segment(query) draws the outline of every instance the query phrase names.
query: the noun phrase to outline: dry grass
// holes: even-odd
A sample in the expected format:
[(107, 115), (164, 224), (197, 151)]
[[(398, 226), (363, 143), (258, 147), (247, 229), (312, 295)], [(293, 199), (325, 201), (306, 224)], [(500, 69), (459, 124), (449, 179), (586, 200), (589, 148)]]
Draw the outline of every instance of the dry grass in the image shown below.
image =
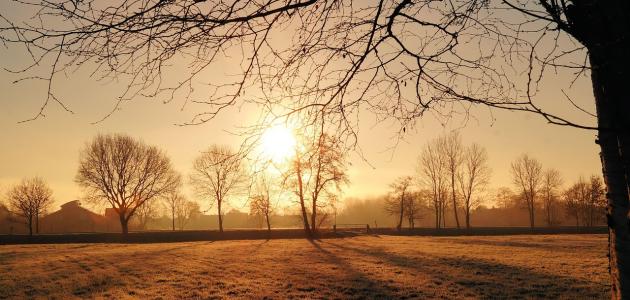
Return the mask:
[(232, 241), (155, 244), (89, 244), (0, 246), (0, 298), (206, 298), (496, 298), (609, 298), (606, 253), (606, 237), (602, 235), (549, 235), (540, 236), (466, 237), (414, 237), (370, 236), (310, 242), (306, 240)]

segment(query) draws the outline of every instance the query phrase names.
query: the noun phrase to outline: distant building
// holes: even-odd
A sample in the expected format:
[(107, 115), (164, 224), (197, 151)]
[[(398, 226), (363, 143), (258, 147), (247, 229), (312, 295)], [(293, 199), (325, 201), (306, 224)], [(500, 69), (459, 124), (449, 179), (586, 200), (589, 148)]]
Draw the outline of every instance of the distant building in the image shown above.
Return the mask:
[(0, 203), (0, 234), (24, 234), (29, 232), (24, 221), (22, 218), (10, 212), (8, 208)]
[(40, 233), (59, 233), (82, 232), (100, 232), (107, 231), (107, 219), (103, 216), (95, 213), (81, 206), (80, 200), (73, 200), (62, 205), (60, 210), (57, 211), (43, 217), (40, 221)]

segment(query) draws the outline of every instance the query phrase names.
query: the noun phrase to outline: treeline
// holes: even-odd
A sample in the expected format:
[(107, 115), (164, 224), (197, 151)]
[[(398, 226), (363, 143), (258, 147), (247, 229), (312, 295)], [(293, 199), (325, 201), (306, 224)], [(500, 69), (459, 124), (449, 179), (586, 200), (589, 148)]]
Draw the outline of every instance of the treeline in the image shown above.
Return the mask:
[[(348, 183), (346, 150), (338, 140), (326, 134), (322, 126), (319, 130), (304, 133), (299, 144), (289, 151), (293, 153), (280, 160), (248, 156), (224, 146), (212, 145), (195, 158), (190, 173), (185, 177), (173, 170), (169, 157), (161, 150), (125, 135), (98, 135), (79, 152), (79, 168), (74, 181), (82, 188), (86, 202), (110, 209), (118, 220), (122, 233), (128, 233), (130, 225), (136, 229), (163, 228), (163, 223), (155, 221), (168, 219), (171, 230), (184, 229), (204, 216), (199, 202), (186, 199), (181, 192), (184, 184), (189, 183), (194, 189), (196, 197), (215, 211), (217, 228), (223, 232), (226, 209), (235, 198), (247, 199), (249, 208), (247, 215), (259, 226), (271, 230), (273, 224), (293, 224), (280, 216), (296, 216), (307, 235), (314, 235), (320, 227), (340, 223), (364, 223), (373, 226), (392, 226), (400, 230), (405, 226), (412, 228), (419, 226), (469, 228), (475, 226), (553, 226), (571, 224), (578, 226), (592, 226), (602, 223), (606, 204), (604, 186), (599, 176), (579, 180), (565, 188), (560, 172), (552, 168), (543, 169), (542, 164), (531, 156), (524, 154), (516, 158), (510, 165), (513, 187), (503, 187), (493, 192), (489, 187), (491, 176), (486, 148), (476, 144), (464, 145), (459, 132), (452, 132), (428, 142), (420, 149), (414, 174), (392, 180), (389, 194), (367, 201), (347, 201), (344, 205), (339, 199), (341, 188)], [(39, 232), (39, 219), (49, 211), (53, 192), (41, 178), (35, 177), (12, 186), (5, 195), (12, 220), (23, 222), (31, 234)], [(289, 200), (290, 207), (282, 207), (280, 200)], [(243, 226), (252, 226), (250, 221), (243, 221)]]
[[(83, 189), (84, 200), (95, 205), (107, 208), (115, 213), (123, 234), (127, 234), (130, 226), (140, 229), (148, 229), (150, 223), (166, 216), (170, 219), (170, 230), (182, 229), (202, 216), (200, 205), (185, 198), (181, 191), (185, 183), (191, 184), (197, 197), (216, 211), (218, 230), (223, 231), (226, 206), (237, 197), (247, 199), (249, 206), (249, 215), (271, 230), (272, 218), (277, 218), (280, 224), (289, 224), (296, 214), (308, 235), (314, 235), (320, 226), (328, 226), (338, 201), (341, 186), (348, 183), (346, 157), (339, 141), (324, 133), (323, 126), (311, 132), (305, 132), (300, 144), (289, 150), (292, 154), (279, 160), (262, 157), (246, 157), (252, 153), (236, 152), (226, 146), (212, 145), (194, 159), (191, 172), (186, 178), (173, 169), (170, 159), (163, 150), (128, 136), (119, 134), (98, 135), (81, 150), (79, 156), (79, 168), (74, 181)], [(10, 219), (22, 221), (29, 229), (29, 234), (38, 233), (39, 218), (47, 213), (52, 202), (52, 191), (41, 178), (26, 179), (11, 187), (6, 195), (7, 209), (12, 215)], [(288, 218), (278, 216), (279, 199), (286, 198), (297, 204), (298, 210), (290, 212)]]
[(565, 188), (559, 171), (552, 168), (544, 169), (539, 161), (525, 153), (509, 164), (514, 188), (502, 187), (495, 191), (489, 189), (491, 170), (488, 165), (488, 154), (484, 147), (477, 144), (464, 145), (459, 132), (452, 132), (427, 142), (421, 150), (417, 160), (416, 173), (412, 176), (400, 176), (390, 186), (390, 192), (383, 197), (348, 202), (341, 218), (342, 222), (354, 223), (358, 222), (376, 225), (380, 222), (401, 229), (405, 223), (410, 229), (419, 226), (432, 226), (438, 229), (443, 227), (470, 228), (473, 220), (479, 226), (553, 226), (573, 224), (577, 226), (591, 226), (603, 224), (606, 205), (604, 184), (599, 176), (592, 176), (588, 181), (582, 178)]

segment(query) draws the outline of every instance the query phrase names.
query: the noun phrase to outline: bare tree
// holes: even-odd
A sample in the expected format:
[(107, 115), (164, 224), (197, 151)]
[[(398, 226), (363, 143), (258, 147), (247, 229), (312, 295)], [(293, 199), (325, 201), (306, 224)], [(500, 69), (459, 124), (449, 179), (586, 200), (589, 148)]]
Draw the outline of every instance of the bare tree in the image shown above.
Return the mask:
[(175, 218), (177, 222), (179, 230), (184, 230), (185, 226), (193, 219), (200, 214), (200, 207), (198, 203), (194, 201), (187, 201), (184, 199), (180, 204), (176, 206), (175, 213)]
[[(48, 64), (47, 73), (24, 76), (48, 82), (44, 102), (34, 118), (41, 117), (49, 103), (58, 103), (69, 110), (55, 94), (55, 76), (85, 65), (94, 65), (94, 73), (104, 77), (125, 78), (128, 84), (113, 112), (126, 100), (139, 95), (160, 96), (172, 101), (175, 91), (193, 92), (193, 82), (229, 53), (240, 53), (240, 74), (232, 81), (210, 85), (209, 99), (202, 100), (210, 109), (197, 115), (190, 123), (206, 122), (230, 105), (238, 105), (240, 100), (261, 104), (272, 115), (298, 114), (314, 116), (321, 112), (344, 127), (338, 131), (353, 140), (357, 137), (352, 118), (362, 109), (399, 120), (401, 131), (428, 112), (446, 121), (460, 114), (467, 117), (472, 107), (481, 106), (534, 113), (553, 124), (597, 130), (608, 197), (608, 214), (610, 232), (612, 293), (615, 298), (627, 297), (630, 292), (630, 225), (628, 221), (630, 166), (629, 152), (630, 138), (630, 104), (626, 99), (626, 81), (628, 77), (630, 44), (627, 34), (630, 20), (630, 2), (621, 0), (607, 1), (548, 0), (532, 1), (505, 0), (495, 1), (464, 0), (437, 2), (428, 0), (376, 1), (358, 5), (353, 1), (206, 1), (145, 1), (120, 0), (112, 4), (95, 5), (92, 1), (67, 1), (14, 2), (36, 14), (25, 21), (12, 19), (26, 14), (1, 14), (0, 37), (3, 43), (25, 46), (34, 62), (22, 71), (35, 72)], [(559, 110), (549, 109), (536, 101), (543, 77), (574, 75), (578, 79), (590, 74), (597, 113), (591, 113), (567, 96), (566, 106)], [(182, 80), (166, 80), (166, 67), (183, 53), (192, 60), (190, 71)], [(573, 109), (597, 120), (597, 124), (577, 122), (568, 117)], [(273, 38), (286, 33), (292, 31), (290, 42)], [(260, 93), (244, 93), (253, 88), (264, 90)]]
[(510, 208), (516, 206), (518, 201), (518, 196), (508, 187), (501, 187), (497, 189), (496, 197), (496, 201), (499, 206), (500, 207), (504, 209)]
[(479, 206), (480, 202), (477, 194), (485, 189), (488, 184), (490, 179), (491, 171), (488, 165), (488, 158), (487, 151), (482, 147), (474, 143), (472, 145), (466, 148), (463, 157), (463, 167), (457, 176), (463, 201), (466, 223), (466, 228), (470, 229), (470, 219), (471, 211)]
[(86, 145), (80, 154), (79, 169), (75, 180), (84, 190), (88, 199), (96, 203), (107, 203), (118, 213), (123, 235), (128, 233), (128, 222), (137, 212), (144, 203), (159, 198), (177, 188), (181, 180), (179, 175), (173, 170), (169, 158), (160, 150), (153, 146), (149, 146), (128, 136), (119, 134), (99, 135)]
[(562, 185), (562, 178), (558, 170), (554, 169), (548, 169), (542, 174), (541, 194), (543, 202), (543, 207), (545, 214), (545, 220), (548, 226), (552, 226), (556, 224), (555, 213), (556, 215), (556, 203), (558, 202), (559, 194), (559, 190)]
[(398, 220), (397, 222), (396, 229), (399, 231), (401, 231), (406, 209), (412, 195), (411, 187), (414, 179), (410, 176), (403, 176), (398, 178), (390, 185), (391, 193), (386, 203), (386, 211), (390, 214), (396, 216)]
[(179, 190), (172, 190), (167, 194), (163, 196), (163, 199), (167, 209), (170, 214), (172, 226), (172, 231), (175, 231), (176, 225), (176, 216), (178, 211), (183, 211), (186, 203), (187, 202), (185, 198)]
[(446, 202), (447, 174), (445, 163), (445, 158), (439, 148), (439, 140), (434, 140), (427, 143), (424, 147), (418, 159), (418, 175), (422, 184), (426, 186), (431, 191), (432, 199), (431, 204), (434, 210), (435, 216), (435, 227), (438, 229), (445, 225), (444, 214)]
[(514, 183), (521, 192), (529, 213), (530, 226), (533, 228), (535, 225), (535, 213), (536, 201), (542, 181), (542, 166), (540, 162), (524, 153), (516, 159), (511, 165), (511, 171)]
[(295, 153), (287, 169), (283, 175), (283, 186), (287, 187), (292, 190), (295, 195), (297, 196), (300, 210), (300, 217), (302, 221), (304, 230), (307, 237), (312, 237), (313, 235), (309, 221), (307, 207), (308, 183), (305, 179), (308, 175), (308, 170), (310, 166), (309, 161), (305, 157), (305, 156), (296, 146)]
[(10, 188), (7, 193), (7, 197), (9, 202), (9, 206), (13, 212), (23, 218), (29, 229), (29, 235), (33, 235), (33, 231), (39, 234), (39, 219), (47, 210), (52, 203), (52, 191), (41, 178), (37, 177), (25, 179), (19, 184)]
[(590, 193), (588, 209), (588, 225), (592, 227), (595, 223), (596, 220), (601, 219), (605, 216), (604, 214), (606, 207), (605, 190), (604, 185), (600, 177), (593, 175), (590, 179), (590, 187), (589, 185)]
[(310, 164), (311, 168), (308, 182), (311, 187), (311, 230), (314, 235), (317, 231), (317, 224), (323, 223), (323, 218), (319, 222), (317, 216), (319, 211), (330, 203), (322, 203), (322, 196), (327, 196), (335, 194), (334, 190), (340, 191), (341, 186), (349, 182), (347, 174), (346, 158), (339, 144), (339, 141), (322, 132), (319, 136), (316, 144), (312, 146), (310, 153)]
[(271, 215), (274, 211), (274, 206), (271, 200), (271, 180), (270, 176), (263, 171), (258, 176), (259, 179), (256, 186), (258, 194), (254, 195), (250, 200), (250, 214), (257, 217), (262, 219), (266, 225), (269, 232), (271, 231), (271, 224), (270, 219)]
[[(300, 135), (301, 145), (296, 145), (294, 154), (283, 173), (283, 185), (291, 189), (297, 197), (297, 201), (300, 207), (300, 214), (306, 235), (310, 237), (314, 236), (317, 232), (319, 225), (326, 221), (328, 214), (335, 202), (342, 186), (348, 183), (346, 155), (340, 141), (327, 134), (323, 122), (316, 126), (312, 126)], [(320, 216), (320, 212), (327, 214)]]
[(451, 203), (453, 208), (454, 216), (457, 228), (460, 228), (460, 224), (458, 214), (458, 207), (457, 194), (456, 190), (457, 186), (456, 177), (457, 177), (464, 159), (464, 147), (462, 143), (460, 135), (457, 131), (454, 131), (440, 138), (439, 151), (443, 153), (445, 166), (449, 177), (449, 187), (451, 191)]
[(421, 191), (414, 192), (409, 195), (404, 203), (404, 215), (406, 216), (409, 226), (409, 228), (414, 229), (416, 220), (422, 219), (422, 209), (428, 199), (431, 199), (431, 193), (427, 190), (419, 190)]
[(193, 167), (193, 171), (190, 178), (197, 194), (201, 197), (207, 198), (211, 200), (211, 206), (216, 203), (217, 208), (219, 231), (223, 233), (223, 205), (228, 203), (229, 198), (238, 188), (244, 181), (244, 177), (241, 157), (230, 149), (224, 146), (213, 145), (194, 160)]
[[(261, 219), (267, 227), (268, 232), (271, 232), (271, 227), (270, 218), (273, 211), (270, 200), (269, 200), (268, 196), (263, 194), (255, 195), (250, 199), (250, 213), (251, 215)], [(258, 224), (261, 225), (261, 223)]]
[(156, 199), (151, 199), (144, 202), (137, 210), (135, 217), (139, 226), (141, 230), (147, 230), (147, 226), (150, 220), (155, 218), (158, 216), (159, 204)]
[(563, 195), (567, 214), (575, 219), (576, 225), (578, 228), (580, 225), (580, 220), (582, 220), (582, 226), (585, 226), (587, 221), (587, 215), (585, 214), (589, 200), (590, 196), (588, 184), (584, 179), (580, 177), (578, 181), (569, 187), (568, 189), (564, 191)]

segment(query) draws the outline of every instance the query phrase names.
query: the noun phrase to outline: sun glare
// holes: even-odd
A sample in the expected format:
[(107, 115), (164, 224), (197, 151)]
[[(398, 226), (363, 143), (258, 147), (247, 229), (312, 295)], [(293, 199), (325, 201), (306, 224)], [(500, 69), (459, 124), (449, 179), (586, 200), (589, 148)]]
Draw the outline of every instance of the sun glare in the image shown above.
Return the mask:
[(290, 130), (286, 127), (281, 125), (276, 125), (264, 131), (262, 138), (262, 152), (275, 162), (279, 162), (284, 160), (293, 154), (296, 143), (294, 136)]

